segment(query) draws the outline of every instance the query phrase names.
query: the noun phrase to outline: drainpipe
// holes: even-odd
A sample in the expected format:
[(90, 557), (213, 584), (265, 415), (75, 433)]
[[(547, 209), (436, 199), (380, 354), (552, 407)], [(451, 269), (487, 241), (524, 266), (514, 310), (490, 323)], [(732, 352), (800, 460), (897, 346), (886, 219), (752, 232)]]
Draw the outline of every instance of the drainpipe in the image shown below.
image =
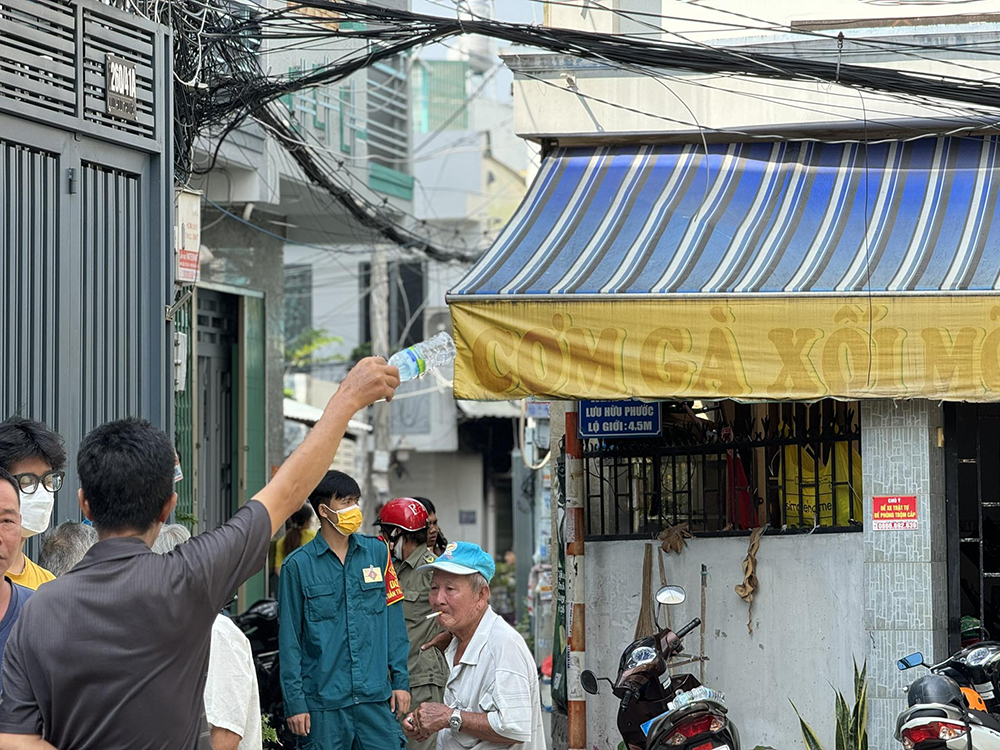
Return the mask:
[(568, 750), (585, 750), (587, 742), (586, 701), (580, 678), (585, 665), (585, 604), (586, 600), (584, 538), (584, 494), (583, 477), (584, 465), (578, 427), (578, 401), (567, 402), (565, 419), (566, 473), (566, 508), (565, 515), (567, 611), (570, 655), (567, 673), (568, 707)]

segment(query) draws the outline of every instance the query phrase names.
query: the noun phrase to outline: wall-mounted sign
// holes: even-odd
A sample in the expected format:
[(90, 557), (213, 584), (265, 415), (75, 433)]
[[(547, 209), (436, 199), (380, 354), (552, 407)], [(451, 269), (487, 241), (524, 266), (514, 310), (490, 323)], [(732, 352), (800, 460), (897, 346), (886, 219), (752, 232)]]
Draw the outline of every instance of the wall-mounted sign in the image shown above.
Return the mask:
[(476, 523), (477, 514), (475, 510), (459, 510), (459, 525), (475, 525)]
[(581, 438), (608, 437), (647, 437), (660, 436), (662, 432), (660, 413), (660, 404), (656, 402), (649, 403), (638, 400), (581, 400), (578, 405), (579, 413), (579, 433)]
[(106, 58), (105, 74), (107, 114), (124, 119), (137, 120), (137, 88), (135, 64), (118, 57), (108, 54)]
[(917, 496), (873, 496), (873, 530), (914, 530), (918, 528), (917, 511)]
[(201, 194), (194, 191), (180, 190), (176, 192), (175, 213), (175, 243), (176, 259), (175, 280), (177, 284), (196, 284), (200, 279), (201, 219)]
[(534, 419), (550, 419), (550, 402), (546, 401), (538, 401), (530, 400), (527, 402), (526, 415), (527, 416)]

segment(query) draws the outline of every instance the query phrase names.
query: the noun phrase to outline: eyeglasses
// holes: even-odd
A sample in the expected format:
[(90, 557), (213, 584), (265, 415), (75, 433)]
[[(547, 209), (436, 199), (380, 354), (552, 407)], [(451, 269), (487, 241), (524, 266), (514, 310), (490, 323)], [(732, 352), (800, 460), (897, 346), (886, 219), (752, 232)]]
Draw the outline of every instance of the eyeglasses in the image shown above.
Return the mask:
[(14, 478), (17, 482), (21, 491), (25, 494), (34, 494), (40, 484), (44, 485), (45, 489), (53, 493), (59, 491), (63, 485), (63, 481), (65, 476), (65, 472), (53, 470), (45, 473), (40, 477), (33, 473), (23, 473), (14, 475)]

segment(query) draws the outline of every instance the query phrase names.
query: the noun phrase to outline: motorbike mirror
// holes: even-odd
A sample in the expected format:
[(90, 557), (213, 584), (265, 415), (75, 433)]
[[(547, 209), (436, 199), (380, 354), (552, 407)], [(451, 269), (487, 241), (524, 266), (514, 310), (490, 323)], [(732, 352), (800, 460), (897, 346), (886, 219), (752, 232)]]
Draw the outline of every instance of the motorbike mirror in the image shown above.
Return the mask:
[(669, 585), (663, 587), (656, 592), (655, 599), (659, 604), (668, 605), (682, 604), (686, 598), (686, 593), (682, 586), (676, 585)]
[(924, 659), (922, 653), (917, 652), (900, 659), (897, 663), (897, 667), (901, 671), (924, 665)]
[(588, 670), (584, 670), (581, 675), (581, 683), (585, 691), (590, 694), (595, 695), (599, 694), (598, 679), (592, 671)]

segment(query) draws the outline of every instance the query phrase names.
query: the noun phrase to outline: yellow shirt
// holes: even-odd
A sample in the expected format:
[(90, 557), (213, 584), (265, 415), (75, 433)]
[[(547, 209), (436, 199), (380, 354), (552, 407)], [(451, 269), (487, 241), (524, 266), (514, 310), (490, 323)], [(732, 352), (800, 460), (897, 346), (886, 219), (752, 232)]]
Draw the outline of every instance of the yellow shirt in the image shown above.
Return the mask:
[(55, 579), (56, 577), (49, 571), (36, 564), (24, 555), (25, 565), (23, 572), (18, 575), (8, 572), (7, 577), (13, 582), (30, 589), (35, 590), (44, 583)]
[[(287, 531), (286, 536), (282, 536), (276, 543), (274, 557), (274, 570), (279, 571), (286, 556), (285, 547), (285, 541), (287, 537)], [(317, 531), (314, 529), (303, 529), (301, 536), (300, 546), (304, 546), (315, 538)], [(288, 550), (289, 553), (294, 550)]]

